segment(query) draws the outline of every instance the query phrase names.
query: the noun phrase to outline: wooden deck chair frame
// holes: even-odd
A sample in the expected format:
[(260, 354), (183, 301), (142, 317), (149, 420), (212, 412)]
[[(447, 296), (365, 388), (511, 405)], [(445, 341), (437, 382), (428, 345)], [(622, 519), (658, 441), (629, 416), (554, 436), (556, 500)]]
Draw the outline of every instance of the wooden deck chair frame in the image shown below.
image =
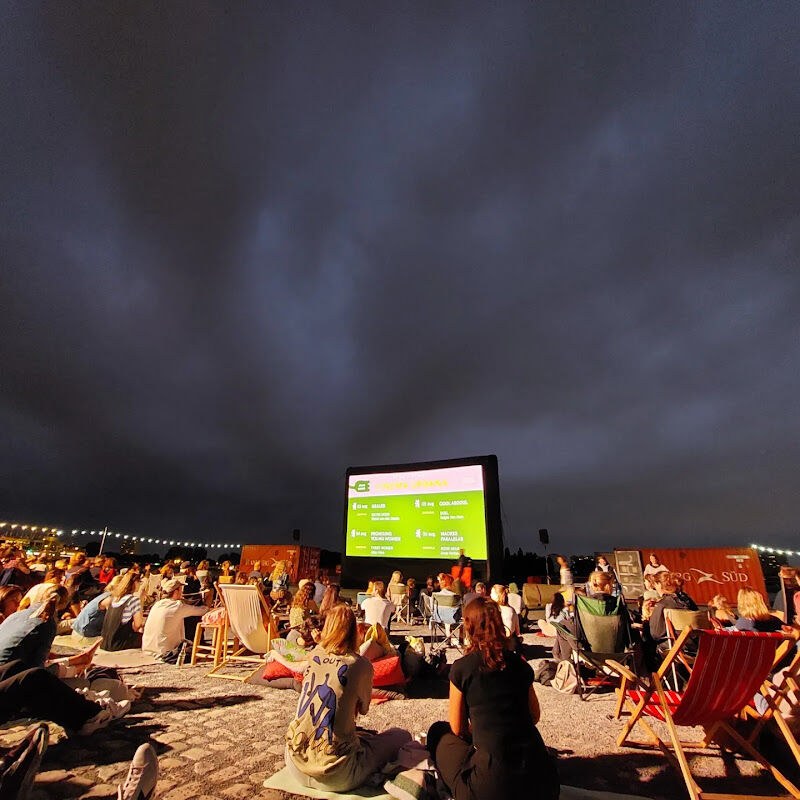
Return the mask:
[[(674, 697), (680, 695), (680, 702), (670, 701), (664, 686), (663, 677), (670, 670), (690, 636), (734, 636), (738, 634), (753, 637), (780, 639), (787, 636), (779, 634), (750, 634), (743, 632), (713, 631), (695, 631), (687, 626), (678, 636), (675, 643), (656, 672), (652, 674), (648, 684), (626, 669), (619, 691), (615, 717), (620, 718), (624, 707), (630, 715), (617, 741), (618, 746), (660, 749), (671, 764), (682, 775), (691, 800), (731, 800), (744, 796), (727, 794), (712, 794), (704, 792), (694, 780), (686, 754), (686, 750), (707, 749), (720, 731), (740, 747), (742, 751), (770, 773), (795, 798), (800, 798), (800, 789), (762, 756), (754, 747), (751, 738), (746, 739), (728, 723), (737, 717), (736, 713), (726, 719), (719, 719), (705, 727), (705, 737), (701, 742), (680, 740), (677, 728), (679, 724), (692, 725), (701, 723), (695, 722), (675, 722), (672, 714), (678, 712), (684, 696), (674, 692), (669, 693)], [(645, 710), (648, 706), (657, 707), (667, 727), (672, 747), (663, 741), (645, 719)], [(629, 742), (628, 738), (637, 724), (642, 726), (649, 738), (649, 742)], [(642, 695), (635, 704), (627, 695), (634, 688)], [(742, 705), (746, 706), (750, 699), (744, 699)], [(693, 678), (697, 667), (691, 670)], [(752, 796), (748, 796), (748, 800), (757, 800)], [(671, 705), (676, 707), (675, 711), (671, 711)]]
[[(246, 682), (266, 664), (266, 654), (270, 651), (272, 639), (278, 638), (277, 628), (266, 600), (259, 586), (252, 584), (217, 584), (217, 591), (226, 610), (227, 631), (234, 635), (234, 645), (231, 652), (224, 657), (222, 661), (205, 675), (242, 682)], [(245, 676), (226, 674), (220, 671), (227, 667), (255, 662), (257, 666)], [(246, 595), (251, 595), (250, 609), (240, 608), (236, 601)], [(268, 627), (263, 627), (262, 611), (267, 612), (269, 621)], [(258, 609), (258, 624), (253, 616)]]
[(747, 718), (755, 718), (756, 723), (746, 740), (751, 743), (757, 741), (763, 729), (773, 719), (800, 768), (800, 746), (781, 709), (782, 702), (786, 702), (794, 709), (798, 702), (789, 698), (792, 693), (796, 698), (800, 697), (800, 650), (797, 650), (797, 633), (778, 648), (771, 675), (772, 676), (793, 648), (794, 655), (788, 666), (780, 670), (780, 677), (768, 677), (763, 684), (760, 692), (767, 704), (767, 710), (761, 715), (753, 706), (746, 707), (743, 716)]
[[(204, 623), (201, 618), (196, 627), (190, 662), (193, 667), (197, 662), (198, 655), (209, 655), (212, 659), (214, 667), (218, 666), (227, 655), (228, 641), (227, 615), (223, 615), (221, 621), (214, 623)], [(201, 644), (204, 630), (212, 630), (212, 641), (210, 645)]]
[[(664, 608), (664, 617), (667, 634), (667, 640), (671, 649), (681, 631), (687, 627), (693, 630), (708, 630), (713, 628), (708, 613), (700, 610), (694, 611), (686, 609), (678, 609)], [(679, 686), (677, 667), (676, 661), (680, 662), (690, 675), (693, 658), (682, 649), (672, 664), (672, 688), (677, 691)]]

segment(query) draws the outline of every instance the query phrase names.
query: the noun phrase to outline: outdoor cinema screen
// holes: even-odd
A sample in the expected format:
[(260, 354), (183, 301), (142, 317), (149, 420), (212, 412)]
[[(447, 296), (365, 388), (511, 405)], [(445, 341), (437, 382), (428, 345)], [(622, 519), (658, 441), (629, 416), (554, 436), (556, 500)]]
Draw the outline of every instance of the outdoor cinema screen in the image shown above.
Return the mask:
[(419, 558), (457, 560), (461, 548), (470, 558), (487, 559), (487, 531), (485, 491), (483, 469), (480, 464), (403, 471), (348, 474), (345, 556), (352, 557)]

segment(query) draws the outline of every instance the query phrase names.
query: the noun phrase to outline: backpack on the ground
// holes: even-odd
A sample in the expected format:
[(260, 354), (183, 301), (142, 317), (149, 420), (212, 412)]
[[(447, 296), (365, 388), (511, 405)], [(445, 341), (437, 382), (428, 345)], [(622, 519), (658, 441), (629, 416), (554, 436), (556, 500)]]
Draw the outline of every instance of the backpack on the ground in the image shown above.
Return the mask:
[(567, 694), (574, 694), (578, 688), (578, 678), (575, 666), (570, 660), (564, 660), (559, 663), (551, 684), (553, 688), (562, 693)]

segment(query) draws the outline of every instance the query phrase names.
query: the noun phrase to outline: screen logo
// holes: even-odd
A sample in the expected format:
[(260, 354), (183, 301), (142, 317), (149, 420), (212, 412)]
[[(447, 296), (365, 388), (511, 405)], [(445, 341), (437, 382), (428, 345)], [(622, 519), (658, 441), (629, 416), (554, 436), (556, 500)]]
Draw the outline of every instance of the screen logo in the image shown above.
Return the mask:
[(361, 493), (365, 493), (370, 491), (370, 482), (367, 480), (359, 480), (349, 487), (357, 492)]

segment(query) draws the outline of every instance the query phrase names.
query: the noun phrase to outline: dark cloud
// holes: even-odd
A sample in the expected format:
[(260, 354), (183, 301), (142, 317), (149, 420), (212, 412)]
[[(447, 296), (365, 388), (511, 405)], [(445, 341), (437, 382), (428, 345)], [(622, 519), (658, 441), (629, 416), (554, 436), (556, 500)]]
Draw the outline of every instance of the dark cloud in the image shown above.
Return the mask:
[(210, 531), (227, 540), (275, 539), (299, 525), (316, 544), (338, 545), (343, 477), (346, 466), (498, 453), (509, 543), (527, 546), (538, 527), (548, 526), (558, 547), (575, 550), (631, 543), (796, 543), (798, 461), (800, 182), (797, 8), (772, 4), (636, 6), (493, 4), (226, 7), (216, 4), (17, 4), (0, 34), (2, 312), (0, 514), (158, 534)]

